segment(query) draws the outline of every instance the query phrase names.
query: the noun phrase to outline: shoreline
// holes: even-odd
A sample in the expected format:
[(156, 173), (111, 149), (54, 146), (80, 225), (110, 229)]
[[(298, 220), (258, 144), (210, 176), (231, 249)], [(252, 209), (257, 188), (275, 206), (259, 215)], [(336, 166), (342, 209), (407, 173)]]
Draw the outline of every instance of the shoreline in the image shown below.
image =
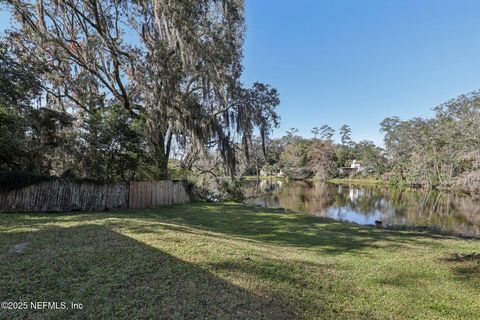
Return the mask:
[(335, 178), (323, 180), (312, 178), (301, 180), (295, 180), (289, 179), (285, 177), (269, 176), (261, 176), (257, 178), (257, 176), (246, 176), (242, 177), (245, 181), (267, 180), (270, 181), (293, 181), (316, 182), (321, 182), (328, 183), (336, 185), (344, 185), (364, 187), (386, 187), (394, 189), (418, 189), (435, 190), (441, 192), (447, 192), (472, 196), (480, 196), (480, 193), (471, 192), (463, 189), (457, 188), (451, 188), (439, 186), (432, 186), (426, 187), (418, 185), (396, 184), (391, 184), (387, 181), (377, 179), (367, 178)]
[(388, 184), (388, 182), (380, 180), (374, 179), (362, 179), (342, 178), (336, 178), (332, 179), (329, 179), (325, 181), (332, 184), (341, 185), (349, 185), (368, 186), (387, 186), (391, 187), (392, 186)]
[(378, 187), (386, 187), (394, 189), (411, 189), (418, 190), (422, 189), (427, 190), (435, 190), (440, 192), (461, 194), (474, 197), (480, 196), (480, 193), (476, 193), (467, 191), (463, 189), (456, 188), (452, 188), (437, 186), (428, 186), (430, 187), (415, 185), (417, 186), (402, 184), (398, 185), (394, 185), (390, 184), (386, 181), (374, 179), (353, 179), (336, 178), (332, 179), (326, 180), (326, 182), (337, 185), (351, 185), (355, 186)]

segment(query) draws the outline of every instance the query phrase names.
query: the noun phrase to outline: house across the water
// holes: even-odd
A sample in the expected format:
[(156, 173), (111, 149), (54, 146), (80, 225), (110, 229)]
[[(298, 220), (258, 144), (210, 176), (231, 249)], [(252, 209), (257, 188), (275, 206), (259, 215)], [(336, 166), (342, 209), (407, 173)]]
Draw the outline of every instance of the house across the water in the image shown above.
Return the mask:
[(350, 175), (358, 173), (364, 170), (364, 168), (361, 163), (360, 161), (354, 160), (353, 159), (352, 165), (351, 163), (350, 167), (341, 167), (338, 169), (338, 173), (341, 175)]

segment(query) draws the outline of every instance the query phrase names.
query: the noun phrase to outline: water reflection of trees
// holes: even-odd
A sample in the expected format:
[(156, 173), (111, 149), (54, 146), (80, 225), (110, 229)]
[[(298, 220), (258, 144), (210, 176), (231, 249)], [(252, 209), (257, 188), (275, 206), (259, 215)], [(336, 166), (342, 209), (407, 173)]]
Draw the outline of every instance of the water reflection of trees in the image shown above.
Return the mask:
[[(417, 225), (436, 226), (466, 234), (480, 235), (480, 200), (471, 196), (459, 194), (441, 192), (433, 190), (374, 188), (361, 188), (345, 186), (337, 186), (320, 183), (298, 182), (287, 182), (282, 186), (277, 182), (267, 182), (267, 187), (274, 191), (269, 194), (256, 198), (250, 202), (269, 207), (282, 207), (323, 216), (332, 216), (332, 211), (336, 216), (341, 217), (341, 213), (357, 214), (366, 218), (380, 216), (385, 224), (419, 226)], [(272, 187), (268, 183), (277, 185)], [(265, 185), (261, 188), (266, 189)]]
[(440, 226), (446, 229), (466, 234), (480, 235), (480, 200), (471, 196), (460, 194), (440, 192), (436, 190), (388, 190), (383, 192), (384, 196), (395, 210), (395, 214), (389, 218), (392, 224), (400, 224), (398, 218), (402, 218), (407, 222), (404, 224), (425, 225)]
[(245, 181), (243, 184), (243, 192), (246, 198), (257, 197), (263, 195), (269, 194), (282, 187), (284, 181), (262, 180), (253, 180), (251, 181)]

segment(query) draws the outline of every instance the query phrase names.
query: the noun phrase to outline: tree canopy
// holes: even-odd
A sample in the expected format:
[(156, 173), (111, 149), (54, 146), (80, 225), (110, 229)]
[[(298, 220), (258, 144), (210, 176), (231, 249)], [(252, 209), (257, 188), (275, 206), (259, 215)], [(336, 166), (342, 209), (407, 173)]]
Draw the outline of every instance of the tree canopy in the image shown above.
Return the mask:
[(403, 121), (396, 117), (385, 119), (381, 124), (381, 129), (385, 134), (385, 145), (390, 156), (393, 167), (393, 174), (410, 184), (433, 185), (448, 187), (455, 185), (459, 188), (467, 190), (480, 187), (480, 181), (478, 172), (480, 156), (479, 152), (480, 140), (480, 92), (476, 91), (450, 100), (434, 109), (435, 116), (429, 119), (415, 118)]
[[(61, 1), (37, 0), (6, 0), (18, 27), (13, 29), (4, 40), (17, 64), (36, 65), (44, 71), (37, 74), (38, 105), (72, 117), (70, 141), (75, 152), (69, 154), (82, 157), (84, 168), (95, 162), (96, 175), (106, 178), (131, 178), (140, 172), (152, 178), (166, 178), (168, 174), (168, 162), (174, 149), (194, 160), (217, 152), (228, 173), (233, 176), (240, 148), (245, 157), (249, 158), (254, 132), (258, 132), (264, 145), (272, 128), (278, 125), (279, 118), (275, 110), (279, 102), (278, 92), (269, 85), (257, 82), (250, 88), (245, 88), (239, 79), (242, 73), (242, 50), (245, 28), (243, 0), (148, 1), (116, 0)], [(82, 175), (87, 174), (75, 160), (68, 158), (56, 169)], [(116, 161), (130, 164), (128, 173), (111, 174)], [(141, 163), (150, 163), (150, 170), (141, 170)], [(109, 157), (116, 160), (109, 164), (105, 163)]]

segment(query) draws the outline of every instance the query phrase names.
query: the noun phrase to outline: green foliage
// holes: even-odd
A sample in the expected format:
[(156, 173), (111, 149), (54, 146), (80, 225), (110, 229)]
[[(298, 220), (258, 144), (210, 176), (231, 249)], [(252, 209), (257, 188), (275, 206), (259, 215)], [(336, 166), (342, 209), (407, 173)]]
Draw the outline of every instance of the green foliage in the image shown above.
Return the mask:
[(36, 65), (29, 61), (17, 62), (8, 49), (8, 45), (6, 41), (0, 41), (0, 105), (6, 108), (17, 109), (28, 107), (30, 104), (31, 100), (37, 97), (40, 91), (40, 81), (38, 77), (43, 71), (40, 65)]
[[(239, 149), (248, 158), (254, 132), (259, 132), (263, 146), (273, 128), (278, 126), (279, 117), (275, 110), (280, 101), (278, 91), (267, 84), (256, 82), (250, 88), (244, 87), (240, 80), (242, 72), (242, 48), (245, 32), (244, 1), (195, 0), (189, 1), (41, 1), (17, 0), (7, 2), (16, 28), (5, 37), (19, 61), (31, 61), (46, 68), (41, 78), (41, 106), (61, 112), (67, 112), (75, 117), (68, 146), (62, 149), (63, 155), (72, 155), (63, 162), (58, 154), (46, 169), (57, 175), (69, 171), (81, 176), (90, 175), (104, 179), (123, 179), (142, 178), (165, 179), (169, 177), (168, 166), (174, 148), (191, 161), (186, 165), (197, 165), (209, 157), (220, 157), (219, 163), (231, 177), (236, 176)], [(137, 119), (141, 120), (141, 132), (132, 124)]]
[[(381, 124), (382, 130), (385, 134), (385, 144), (392, 161), (392, 173), (407, 184), (413, 184), (449, 187), (455, 185), (457, 189), (461, 183), (456, 179), (461, 176), (464, 182), (469, 181), (467, 177), (471, 172), (474, 176), (476, 162), (480, 159), (478, 152), (480, 145), (480, 136), (478, 128), (480, 127), (480, 92), (473, 92), (467, 95), (463, 95), (449, 101), (435, 108), (435, 117), (428, 119), (416, 118), (409, 120), (403, 121), (398, 118), (387, 118)], [(476, 184), (473, 178), (470, 182)]]
[(169, 170), (170, 179), (173, 180), (187, 180), (192, 177), (193, 173), (193, 171), (189, 168), (178, 165), (178, 163), (175, 164), (173, 161), (170, 161), (168, 166)]
[(336, 153), (337, 165), (339, 167), (343, 167), (349, 165), (348, 161), (352, 162), (351, 161), (354, 157), (354, 156), (351, 149), (347, 146), (343, 145), (339, 145), (336, 149)]
[(133, 180), (144, 173), (148, 177), (148, 176), (142, 168), (150, 166), (148, 162), (155, 163), (151, 160), (149, 153), (144, 151), (147, 142), (143, 134), (144, 126), (144, 120), (140, 117), (134, 117), (120, 105), (113, 105), (108, 108), (100, 108), (89, 114), (83, 126), (85, 130), (81, 137), (86, 143), (85, 147), (80, 149), (81, 155), (81, 166), (77, 167), (77, 174), (82, 175), (90, 168), (88, 175), (93, 178), (107, 180)]
[(327, 140), (332, 140), (333, 137), (335, 133), (335, 130), (329, 126), (327, 125), (323, 125), (320, 129), (320, 135), (322, 139)]
[(370, 176), (378, 176), (382, 174), (387, 170), (388, 164), (387, 158), (385, 157), (383, 149), (377, 146), (371, 141), (361, 141), (356, 143), (353, 149), (354, 158), (360, 161), (364, 169), (362, 172), (363, 175)]
[(75, 119), (72, 114), (50, 108), (36, 108), (30, 105), (38, 90), (37, 70), (29, 65), (17, 63), (3, 48), (0, 52), (0, 85), (2, 89), (0, 93), (0, 170), (27, 170), (34, 174), (49, 175), (53, 174), (58, 176), (66, 174), (79, 177), (104, 180), (123, 179), (132, 179), (143, 164), (147, 163), (144, 156), (145, 144), (142, 133), (144, 126), (140, 117), (132, 117), (130, 113), (119, 105), (113, 105), (109, 108), (99, 108), (87, 114), (80, 130), (74, 130)]
[(330, 140), (322, 141), (316, 139), (309, 145), (308, 154), (308, 160), (307, 164), (308, 168), (314, 172), (316, 178), (322, 179), (326, 179), (330, 178), (335, 175), (336, 171), (336, 158), (335, 149), (333, 144)]
[(242, 201), (245, 197), (243, 191), (243, 184), (241, 180), (233, 179), (235, 180), (229, 179), (222, 179), (219, 184), (219, 191), (217, 196), (220, 201)]
[(12, 109), (0, 104), (0, 169), (6, 170), (11, 169), (16, 169), (21, 167), (22, 158), (25, 156), (25, 140), (23, 122), (23, 118), (15, 113)]
[(312, 174), (312, 172), (307, 166), (309, 145), (311, 141), (292, 135), (287, 136), (288, 142), (282, 151), (280, 160), (283, 167), (284, 172), (287, 177), (293, 179), (304, 179), (310, 177)]
[(73, 122), (72, 116), (66, 112), (54, 110), (50, 108), (36, 108), (32, 106), (33, 99), (39, 97), (40, 87), (40, 79), (42, 69), (29, 62), (20, 62), (15, 59), (10, 52), (6, 50), (6, 46), (2, 44), (0, 48), (0, 170), (28, 170), (35, 174), (48, 175), (50, 174), (55, 162), (53, 154), (64, 148), (69, 139), (65, 134), (65, 129), (72, 126)]
[(3, 41), (0, 45), (0, 170), (12, 170), (25, 168), (24, 163), (28, 149), (26, 141), (27, 119), (31, 111), (30, 106), (30, 101), (36, 97), (39, 91), (39, 84), (37, 76), (34, 72), (39, 72), (32, 65), (19, 63), (15, 60), (7, 49), (7, 45)]
[(48, 176), (35, 174), (31, 172), (22, 170), (16, 171), (0, 171), (0, 190), (6, 190), (19, 189), (30, 185), (35, 184), (52, 179), (52, 177)]
[[(73, 152), (71, 131), (73, 124), (73, 116), (66, 112), (54, 110), (49, 108), (34, 108), (28, 113), (26, 121), (27, 135), (27, 152), (28, 157), (25, 169), (35, 172), (48, 175), (54, 173), (58, 175), (64, 174), (63, 167), (57, 166), (58, 162), (62, 163), (64, 157), (68, 154)], [(61, 169), (61, 172), (56, 171)]]
[(342, 145), (346, 146), (350, 146), (353, 142), (351, 138), (351, 129), (349, 125), (345, 124), (343, 125), (342, 125), (339, 132)]
[[(335, 131), (327, 125), (320, 128), (313, 128), (312, 132), (314, 135), (313, 139), (305, 139), (298, 135), (298, 129), (292, 128), (281, 138), (268, 140), (267, 153), (264, 159), (255, 165), (255, 169), (260, 165), (265, 170), (276, 172), (280, 169), (288, 179), (305, 179), (314, 175), (319, 179), (329, 179), (335, 176), (339, 167), (350, 166), (354, 159), (362, 165), (362, 171), (356, 175), (363, 177), (370, 177), (379, 178), (391, 167), (384, 150), (370, 141), (361, 141), (357, 143), (351, 140), (351, 128), (347, 125), (343, 125), (340, 131), (343, 143), (337, 145), (331, 140)], [(249, 162), (250, 167), (244, 174), (256, 174), (257, 169), (253, 170), (253, 162)], [(321, 139), (316, 138), (320, 134)]]

